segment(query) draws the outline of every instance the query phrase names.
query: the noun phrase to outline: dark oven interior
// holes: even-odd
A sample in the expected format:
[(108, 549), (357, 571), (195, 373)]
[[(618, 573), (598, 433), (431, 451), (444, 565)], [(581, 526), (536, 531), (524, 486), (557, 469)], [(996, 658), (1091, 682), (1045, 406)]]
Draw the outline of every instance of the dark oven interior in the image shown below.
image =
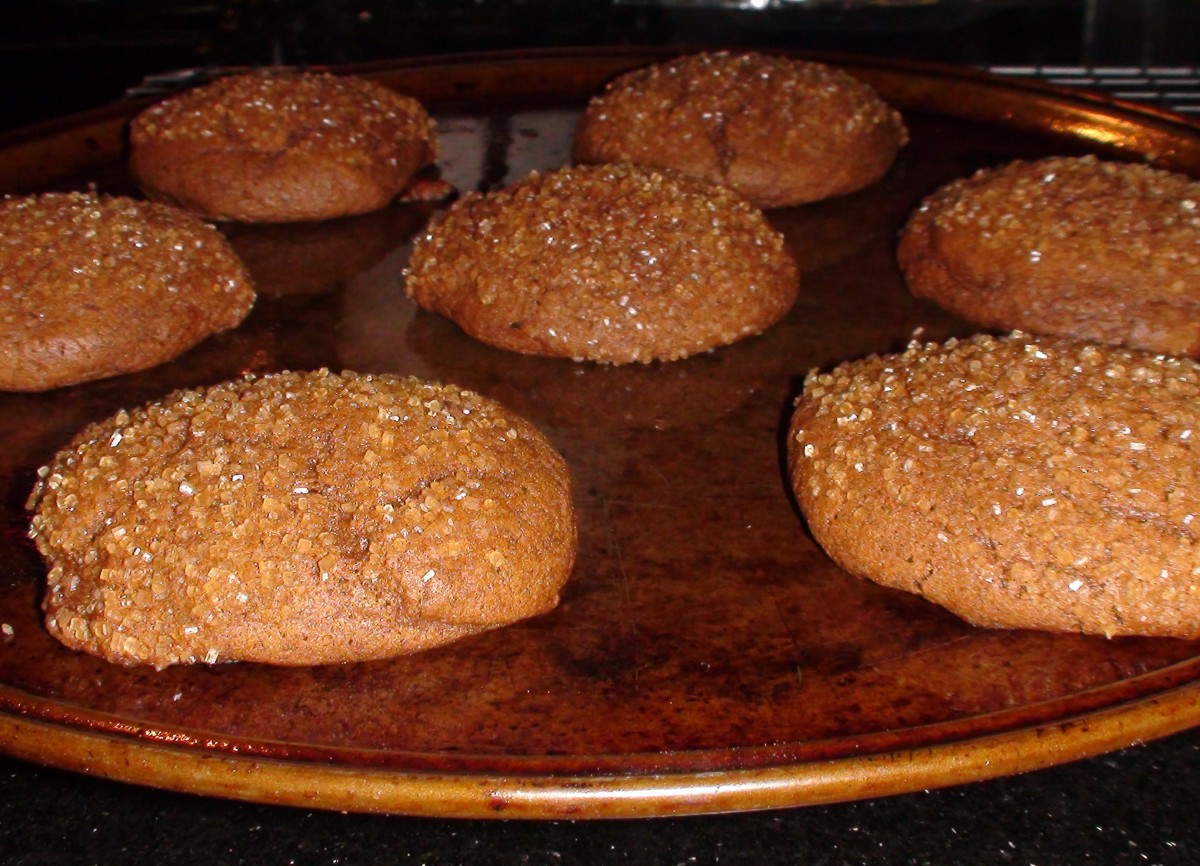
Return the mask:
[[(846, 52), (958, 63), (1076, 79), (1099, 75), (1100, 87), (1179, 91), (1172, 108), (1190, 108), (1194, 86), (1183, 78), (1195, 72), (1194, 34), (1200, 30), (1200, 5), (1191, 0), (657, 0), (233, 0), (17, 0), (0, 9), (0, 58), (6, 78), (24, 85), (4, 92), (0, 123), (6, 129), (112, 101), (128, 93), (170, 86), (176, 71), (264, 64), (336, 65), (410, 56), (552, 46), (675, 44), (690, 47), (736, 46)], [(1166, 72), (1166, 84), (1153, 77)]]

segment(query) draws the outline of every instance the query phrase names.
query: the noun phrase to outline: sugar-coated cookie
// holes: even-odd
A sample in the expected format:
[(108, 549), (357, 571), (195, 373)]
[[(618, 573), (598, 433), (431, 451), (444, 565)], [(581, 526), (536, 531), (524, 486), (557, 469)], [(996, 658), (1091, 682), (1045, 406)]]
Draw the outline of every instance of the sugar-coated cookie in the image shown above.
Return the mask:
[(31, 498), (33, 537), (49, 568), (44, 605), (47, 627), (63, 643), (118, 663), (162, 668), (173, 664), (238, 660), (293, 665), (357, 661), (415, 652), (550, 610), (571, 570), (577, 543), (570, 477), (563, 460), (533, 425), (477, 394), (409, 378), (320, 371), (248, 377), (199, 390), (186, 390), (87, 427), (43, 470)]
[(1090, 157), (1053, 157), (1033, 162), (1016, 162), (953, 181), (926, 199), (902, 232), (897, 254), (910, 291), (976, 324), (1005, 331), (1015, 329), (1129, 346), (1173, 355), (1200, 356), (1200, 184), (1184, 175), (1142, 165), (1103, 161)]
[(852, 192), (876, 182), (887, 173), (908, 136), (901, 115), (883, 102), (873, 88), (840, 70), (818, 63), (767, 54), (722, 52), (690, 55), (623, 74), (591, 101), (579, 123), (573, 147), (576, 162), (629, 162), (679, 170), (729, 186), (761, 208), (795, 205)]
[(266, 70), (226, 77), (171, 97), (143, 111), (133, 121), (130, 132), (130, 170), (147, 196), (183, 206), (211, 219), (256, 222), (284, 222), (328, 219), (381, 209), (408, 185), (416, 171), (436, 160), (438, 147), (434, 123), (420, 103), (367, 79), (323, 73)]
[(1200, 367), (1197, 363), (1098, 344), (1016, 334), (913, 346), (900, 355), (872, 356), (808, 378), (791, 423), (788, 447), (792, 486), (814, 537), (843, 569), (885, 585), (919, 594), (977, 625), (1117, 635), (1200, 636)]
[(0, 200), (0, 390), (39, 391), (146, 369), (173, 359), (212, 334), (237, 326), (252, 308), (256, 293), (247, 271), (222, 234), (195, 216), (165, 205), (88, 193), (50, 193)]
[(635, 166), (573, 166), (527, 177), (504, 189), (485, 194), (467, 194), (436, 220), (414, 246), (405, 291), (420, 307), (443, 314), (476, 339), (512, 351), (613, 363), (675, 360), (756, 334), (780, 319), (794, 303), (800, 276), (781, 234), (771, 227), (761, 212), (727, 189), (687, 175)]

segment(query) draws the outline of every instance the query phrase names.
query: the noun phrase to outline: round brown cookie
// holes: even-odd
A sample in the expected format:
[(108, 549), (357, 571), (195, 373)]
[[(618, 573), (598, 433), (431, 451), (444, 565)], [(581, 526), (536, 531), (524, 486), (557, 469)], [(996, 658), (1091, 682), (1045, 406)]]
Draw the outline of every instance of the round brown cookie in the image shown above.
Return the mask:
[(562, 459), (531, 424), (479, 395), (410, 378), (317, 372), (249, 377), (171, 396), (87, 427), (43, 470), (30, 500), (33, 539), (50, 567), (44, 605), (47, 628), (65, 644), (122, 664), (156, 665), (241, 660), (291, 665), (367, 660), (417, 651), (552, 609), (573, 565), (577, 533), (568, 471)]
[(1016, 335), (912, 346), (903, 354), (869, 357), (808, 378), (791, 423), (788, 448), (791, 482), (814, 537), (837, 563), (851, 573), (926, 597), (977, 625), (1117, 635), (1200, 637), (1200, 519), (1200, 367), (1195, 362), (1058, 338)]
[(38, 391), (150, 368), (172, 359), (210, 335), (237, 326), (249, 312), (256, 294), (242, 264), (218, 231), (195, 216), (161, 204), (83, 193), (52, 193), (0, 201), (0, 390)]
[(729, 186), (758, 206), (766, 208), (794, 205), (848, 193), (874, 183), (887, 173), (908, 136), (900, 115), (881, 100), (872, 88), (846, 73), (817, 63), (755, 53), (723, 53), (691, 55), (628, 73), (611, 82), (603, 93), (591, 101), (577, 127), (573, 158), (578, 162), (627, 162), (675, 169)]
[(800, 276), (782, 237), (759, 212), (727, 189), (685, 175), (633, 166), (573, 166), (544, 174), (535, 173), (505, 189), (483, 195), (467, 194), (437, 219), (413, 247), (405, 291), (421, 307), (441, 313), (480, 341), (514, 351), (614, 363), (674, 360), (761, 332), (788, 312), (795, 299)]
[(1177, 355), (1200, 356), (1200, 184), (1185, 176), (1141, 165), (1101, 161), (1090, 156), (1050, 158), (1033, 162), (1016, 162), (951, 182), (925, 200), (902, 232), (897, 255), (912, 294), (930, 299), (959, 316), (984, 327), (1062, 335)]
[(267, 71), (230, 76), (185, 92), (146, 109), (134, 119), (130, 132), (130, 168), (137, 182), (149, 197), (181, 205), (212, 219), (257, 222), (280, 222), (327, 219), (381, 209), (407, 185), (416, 171), (435, 160), (438, 150), (434, 124), (420, 103), (367, 79), (286, 71)]

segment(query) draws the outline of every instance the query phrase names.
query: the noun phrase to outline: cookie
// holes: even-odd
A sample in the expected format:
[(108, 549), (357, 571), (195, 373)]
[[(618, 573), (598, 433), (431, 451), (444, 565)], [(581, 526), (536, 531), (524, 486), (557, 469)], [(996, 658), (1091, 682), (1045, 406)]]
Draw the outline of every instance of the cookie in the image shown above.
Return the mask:
[(241, 660), (289, 666), (357, 661), (415, 652), (547, 611), (553, 607), (573, 565), (577, 540), (570, 479), (564, 461), (532, 425), (482, 396), (409, 378), (316, 372), (252, 377), (179, 393), (87, 427), (42, 470), (29, 504), (35, 512), (30, 532), (49, 567), (44, 606), (46, 626), (64, 644), (124, 665), (155, 665)]
[(1197, 363), (1099, 344), (1017, 334), (1002, 338), (980, 335), (967, 340), (912, 346), (902, 354), (869, 357), (808, 378), (791, 422), (787, 452), (792, 486), (815, 540), (849, 573), (923, 596), (976, 625), (1098, 634), (1200, 637), (1200, 374)]
[(467, 194), (434, 221), (412, 249), (405, 291), (421, 308), (441, 313), (481, 342), (519, 352), (619, 364), (679, 359), (759, 333), (785, 315), (795, 301), (800, 276), (782, 237), (757, 210), (726, 189), (689, 176), (640, 166), (573, 166), (542, 174), (533, 174), (507, 188), (486, 194)]
[(419, 102), (366, 79), (315, 73), (269, 70), (226, 77), (167, 99), (141, 112), (130, 128), (130, 170), (148, 197), (186, 207), (210, 219), (262, 222), (321, 220), (379, 210), (403, 190), (418, 170), (436, 160), (438, 148), (434, 123)]
[(577, 127), (573, 153), (576, 162), (627, 162), (675, 169), (729, 186), (757, 206), (767, 208), (795, 205), (853, 192), (877, 181), (887, 173), (908, 136), (900, 114), (883, 102), (871, 87), (842, 71), (817, 63), (756, 53), (733, 54), (724, 52), (691, 55), (621, 75), (590, 102)]
[(234, 327), (246, 318), (256, 296), (246, 269), (218, 231), (192, 215), (166, 205), (86, 193), (51, 193), (35, 196), (7, 198), (0, 202), (0, 390), (39, 391), (146, 369), (169, 361), (213, 334)]
[(1186, 176), (1140, 165), (1103, 161), (1087, 156), (1016, 162), (953, 181), (928, 197), (908, 221), (898, 245), (898, 258), (910, 291), (977, 325), (1006, 331), (1014, 329), (1121, 345), (1168, 354), (1200, 357), (1200, 184)]

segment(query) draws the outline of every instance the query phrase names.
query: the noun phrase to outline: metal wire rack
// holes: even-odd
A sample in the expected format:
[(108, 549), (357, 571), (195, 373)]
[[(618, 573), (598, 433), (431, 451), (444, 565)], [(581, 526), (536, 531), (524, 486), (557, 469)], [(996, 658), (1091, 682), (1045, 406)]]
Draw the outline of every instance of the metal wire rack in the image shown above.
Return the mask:
[(1200, 66), (1167, 67), (1035, 66), (988, 66), (988, 71), (998, 74), (1036, 77), (1053, 84), (1083, 88), (1107, 94), (1114, 97), (1151, 104), (1200, 120)]

